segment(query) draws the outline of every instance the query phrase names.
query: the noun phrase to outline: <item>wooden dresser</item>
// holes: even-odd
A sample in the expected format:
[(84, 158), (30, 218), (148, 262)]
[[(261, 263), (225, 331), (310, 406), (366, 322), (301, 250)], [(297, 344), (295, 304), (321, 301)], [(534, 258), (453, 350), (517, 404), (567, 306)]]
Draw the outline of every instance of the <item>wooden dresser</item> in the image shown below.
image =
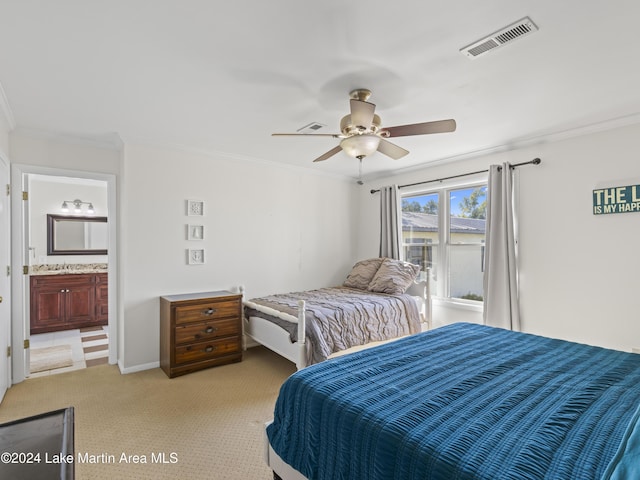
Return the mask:
[(160, 297), (160, 366), (170, 378), (214, 366), (242, 361), (242, 295), (226, 291), (214, 291), (199, 293), (164, 296)]

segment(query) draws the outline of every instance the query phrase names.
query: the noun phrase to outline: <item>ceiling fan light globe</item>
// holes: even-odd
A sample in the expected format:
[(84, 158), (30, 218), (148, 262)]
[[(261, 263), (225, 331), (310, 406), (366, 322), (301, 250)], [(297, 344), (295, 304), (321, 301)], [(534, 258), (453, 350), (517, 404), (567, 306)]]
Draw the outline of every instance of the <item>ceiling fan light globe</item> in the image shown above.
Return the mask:
[(356, 158), (364, 156), (368, 156), (377, 151), (381, 139), (377, 136), (372, 134), (364, 134), (362, 135), (354, 135), (344, 139), (340, 142), (340, 146), (347, 155)]

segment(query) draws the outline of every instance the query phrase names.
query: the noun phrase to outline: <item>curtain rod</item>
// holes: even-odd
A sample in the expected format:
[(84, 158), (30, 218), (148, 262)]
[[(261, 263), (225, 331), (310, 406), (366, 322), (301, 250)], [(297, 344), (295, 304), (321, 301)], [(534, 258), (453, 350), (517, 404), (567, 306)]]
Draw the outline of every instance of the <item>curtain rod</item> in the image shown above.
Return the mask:
[[(432, 180), (425, 181), (409, 184), (401, 185), (397, 188), (404, 188), (428, 183), (439, 182), (446, 180), (488, 172), (490, 170), (486, 169), (485, 170), (481, 170), (462, 174), (445, 177)], [(541, 158), (536, 158), (530, 161), (523, 162), (511, 165), (511, 169), (522, 166), (530, 164), (537, 165), (541, 163)], [(369, 191), (372, 194), (379, 192), (380, 190), (373, 189)], [(498, 168), (501, 169), (501, 167)]]

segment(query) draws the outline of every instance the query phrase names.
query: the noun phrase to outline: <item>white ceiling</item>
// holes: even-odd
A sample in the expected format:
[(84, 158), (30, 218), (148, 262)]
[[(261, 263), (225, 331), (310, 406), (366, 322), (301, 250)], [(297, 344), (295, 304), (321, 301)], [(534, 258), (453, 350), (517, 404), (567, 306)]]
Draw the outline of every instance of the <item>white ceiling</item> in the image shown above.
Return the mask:
[[(419, 165), (542, 140), (548, 136), (603, 124), (640, 122), (639, 2), (631, 0), (485, 0), (432, 1), (428, 0), (363, 1), (241, 0), (226, 2), (211, 0), (0, 0), (0, 81), (16, 130), (51, 133), (109, 142), (116, 140), (180, 146), (196, 150), (291, 164), (329, 174), (358, 177), (358, 161), (341, 153), (318, 164), (311, 161), (338, 144), (334, 138), (273, 138), (272, 132), (292, 132), (312, 122), (327, 124), (326, 133), (337, 133), (339, 119), (349, 111), (349, 90), (365, 87), (374, 92), (369, 101), (376, 104), (384, 127), (451, 118), (459, 125), (455, 133), (393, 138), (393, 142), (412, 152), (397, 162), (377, 153), (363, 160), (363, 175), (373, 176)], [(472, 61), (461, 54), (459, 49), (528, 15), (540, 30)]]

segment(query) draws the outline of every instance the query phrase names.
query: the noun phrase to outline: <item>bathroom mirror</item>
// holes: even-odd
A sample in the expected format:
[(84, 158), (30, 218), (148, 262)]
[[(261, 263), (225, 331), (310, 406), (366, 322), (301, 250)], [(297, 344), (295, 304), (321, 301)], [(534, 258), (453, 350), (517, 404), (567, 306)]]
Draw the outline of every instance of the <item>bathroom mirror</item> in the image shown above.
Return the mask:
[(107, 255), (107, 217), (70, 216), (47, 214), (47, 255)]

